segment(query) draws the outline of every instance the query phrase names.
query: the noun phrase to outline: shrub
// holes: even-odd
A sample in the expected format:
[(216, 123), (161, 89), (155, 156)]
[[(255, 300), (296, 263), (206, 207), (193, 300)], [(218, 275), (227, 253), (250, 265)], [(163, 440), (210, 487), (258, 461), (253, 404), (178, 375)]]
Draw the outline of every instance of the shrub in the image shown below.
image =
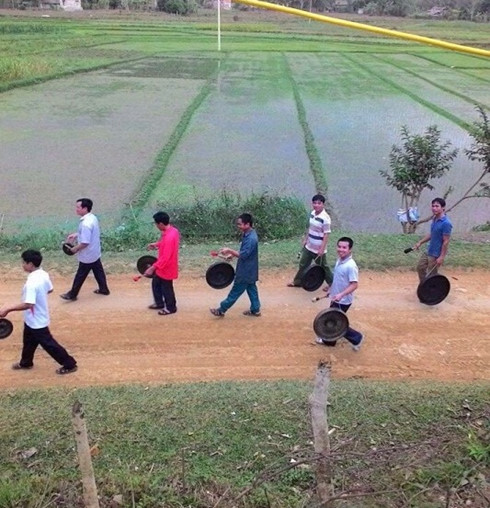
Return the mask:
[[(172, 203), (159, 203), (158, 208), (169, 213), (171, 221), (181, 232), (183, 240), (189, 243), (199, 243), (209, 241), (229, 241), (240, 236), (235, 224), (237, 216), (245, 212), (251, 213), (254, 218), (254, 225), (261, 240), (279, 240), (298, 236), (304, 232), (307, 219), (307, 211), (301, 201), (294, 197), (287, 197), (272, 195), (266, 192), (242, 198), (238, 193), (234, 194), (224, 190), (216, 196), (207, 199), (198, 197), (183, 205)], [(147, 244), (153, 242), (158, 234), (152, 219), (153, 211), (148, 210), (138, 217), (130, 216), (114, 228), (102, 228), (102, 242), (104, 250), (118, 252), (130, 249), (138, 249)], [(0, 249), (20, 251), (26, 246), (44, 251), (55, 251), (60, 249), (60, 245), (67, 234), (62, 227), (44, 228), (39, 227), (34, 231), (22, 231), (15, 234), (0, 234)]]
[(160, 203), (160, 209), (167, 211), (171, 217), (171, 221), (179, 228), (183, 236), (187, 241), (196, 242), (208, 240), (225, 240), (237, 236), (236, 219), (243, 212), (251, 213), (254, 218), (254, 225), (261, 240), (276, 240), (294, 237), (302, 233), (306, 222), (306, 211), (303, 203), (296, 198), (272, 195), (266, 192), (259, 194), (253, 194), (244, 199), (238, 193), (234, 194), (224, 190), (218, 196), (205, 199), (197, 197), (192, 203), (180, 206), (170, 203)]
[(193, 0), (157, 0), (157, 9), (164, 12), (181, 15), (187, 15), (193, 13), (197, 11), (197, 3)]

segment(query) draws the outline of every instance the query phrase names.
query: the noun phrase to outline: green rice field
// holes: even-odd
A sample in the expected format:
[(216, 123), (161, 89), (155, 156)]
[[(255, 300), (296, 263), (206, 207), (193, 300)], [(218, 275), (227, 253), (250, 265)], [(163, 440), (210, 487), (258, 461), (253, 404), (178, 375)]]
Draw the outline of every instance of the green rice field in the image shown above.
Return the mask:
[[(216, 24), (211, 10), (185, 21), (156, 15), (121, 19), (78, 17), (0, 17), (0, 175), (4, 192), (0, 210), (3, 230), (56, 228), (63, 230), (73, 223), (73, 202), (82, 195), (91, 196), (105, 224), (119, 225), (128, 210), (140, 209), (148, 214), (163, 206), (212, 196), (224, 189), (244, 195), (260, 192), (297, 197), (307, 205), (316, 190), (325, 191), (338, 229), (361, 232), (399, 232), (396, 214), (400, 201), (398, 194), (386, 186), (378, 171), (387, 168), (391, 145), (399, 143), (401, 125), (420, 133), (434, 123), (460, 152), (449, 175), (434, 184), (434, 192), (422, 194), (421, 207), (426, 210), (431, 199), (453, 187), (448, 203), (457, 199), (482, 170), (463, 155), (471, 140), (467, 130), (478, 119), (475, 104), (490, 110), (490, 58), (469, 55), (278, 14), (240, 12), (238, 21), (224, 14), (220, 53), (217, 49)], [(481, 47), (490, 46), (490, 32), (477, 23), (366, 19), (371, 24), (389, 23), (392, 28)], [(469, 200), (450, 214), (457, 231), (466, 231), (489, 220), (490, 202)]]

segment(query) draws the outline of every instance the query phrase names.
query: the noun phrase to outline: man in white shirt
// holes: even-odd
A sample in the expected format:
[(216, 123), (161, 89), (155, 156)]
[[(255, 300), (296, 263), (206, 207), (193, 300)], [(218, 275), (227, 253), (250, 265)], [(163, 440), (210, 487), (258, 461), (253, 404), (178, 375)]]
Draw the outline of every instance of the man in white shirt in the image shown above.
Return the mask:
[[(337, 253), (338, 257), (334, 268), (333, 281), (329, 289), (329, 295), (331, 300), (330, 307), (339, 309), (346, 313), (352, 304), (354, 299), (353, 293), (357, 290), (358, 286), (359, 274), (358, 267), (352, 256), (353, 240), (349, 237), (341, 237), (337, 242)], [(344, 337), (349, 342), (354, 351), (359, 351), (364, 338), (362, 333), (350, 327), (349, 326)], [(316, 342), (320, 344), (324, 344), (328, 346), (336, 346), (336, 341), (332, 342), (324, 341), (321, 337), (317, 337)]]
[(27, 250), (21, 254), (23, 262), (23, 269), (29, 274), (23, 289), (21, 303), (0, 308), (0, 317), (4, 317), (13, 311), (24, 311), (23, 347), (20, 362), (13, 364), (12, 369), (17, 370), (32, 369), (35, 351), (39, 345), (57, 362), (62, 366), (57, 369), (56, 373), (62, 375), (77, 371), (77, 364), (75, 359), (67, 353), (66, 349), (57, 342), (51, 334), (49, 327), (50, 319), (47, 299), (47, 295), (52, 292), (53, 288), (49, 275), (41, 268), (42, 256), (39, 251)]
[(101, 261), (101, 253), (100, 230), (97, 217), (91, 212), (93, 205), (92, 199), (82, 198), (76, 201), (76, 213), (81, 217), (77, 233), (73, 233), (67, 236), (67, 242), (71, 242), (78, 241), (77, 245), (70, 249), (78, 257), (79, 265), (73, 283), (71, 290), (59, 296), (63, 299), (72, 301), (77, 299), (79, 292), (89, 273), (92, 271), (99, 287), (93, 292), (102, 295), (109, 295), (110, 293), (107, 283), (106, 276)]
[(332, 273), (327, 263), (326, 256), (328, 242), (331, 231), (331, 219), (325, 209), (325, 196), (318, 194), (312, 197), (312, 210), (310, 213), (308, 228), (303, 239), (303, 246), (300, 258), (298, 271), (294, 277), (293, 281), (287, 284), (288, 287), (301, 287), (302, 283), (302, 278), (306, 269), (314, 262), (324, 268), (326, 284), (330, 285), (333, 279)]

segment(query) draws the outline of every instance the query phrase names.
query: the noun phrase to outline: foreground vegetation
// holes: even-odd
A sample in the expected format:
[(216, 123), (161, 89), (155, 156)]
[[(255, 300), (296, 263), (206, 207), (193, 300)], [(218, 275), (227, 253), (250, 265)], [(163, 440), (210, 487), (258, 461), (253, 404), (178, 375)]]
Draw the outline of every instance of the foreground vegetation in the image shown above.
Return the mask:
[[(354, 256), (362, 270), (414, 269), (418, 259), (418, 253), (404, 254), (403, 250), (416, 242), (418, 235), (409, 236), (400, 234), (362, 234), (345, 231), (335, 231), (331, 236), (331, 245), (328, 256), (329, 261), (332, 265), (336, 256), (334, 246), (339, 236), (350, 235), (355, 241)], [(20, 272), (20, 253), (27, 248), (40, 249), (44, 255), (44, 265), (46, 269), (60, 273), (72, 274), (76, 260), (63, 254), (60, 247), (62, 236), (48, 250), (44, 241), (34, 238), (24, 238), (18, 243), (9, 238), (8, 247), (0, 247), (0, 270), (4, 273)], [(474, 268), (487, 270), (490, 263), (490, 231), (474, 233), (461, 237), (456, 235), (451, 241), (449, 252), (444, 265), (444, 269), (459, 268), (470, 269)], [(152, 224), (148, 224), (148, 235), (129, 238), (130, 244), (121, 244), (117, 237), (104, 241), (105, 250), (103, 255), (104, 265), (109, 273), (126, 273), (134, 270), (137, 258), (146, 253), (146, 245), (156, 239), (158, 233)], [(290, 268), (297, 266), (297, 254), (300, 249), (301, 236), (290, 239), (260, 242), (260, 270)], [(184, 235), (180, 256), (181, 274), (204, 273), (211, 261), (209, 253), (222, 245), (237, 246), (238, 234), (221, 241), (210, 241), (199, 243), (187, 243)]]
[[(264, 507), (313, 506), (315, 456), (307, 401), (312, 388), (307, 382), (289, 382), (223, 383), (183, 385), (16, 391), (0, 393), (0, 461), (3, 467), (0, 482), (0, 506), (4, 508), (81, 505), (81, 487), (70, 417), (72, 404), (78, 399), (84, 406), (101, 506), (120, 506), (111, 502), (115, 496), (122, 496), (123, 506), (146, 508), (193, 506), (197, 507), (230, 506)], [(489, 384), (453, 385), (411, 383), (393, 384), (357, 380), (332, 382), (329, 415), (335, 495), (350, 495), (349, 500), (331, 506), (394, 507), (423, 507), (462, 506), (467, 500), (474, 507), (488, 506), (488, 484), (484, 483), (490, 472)]]

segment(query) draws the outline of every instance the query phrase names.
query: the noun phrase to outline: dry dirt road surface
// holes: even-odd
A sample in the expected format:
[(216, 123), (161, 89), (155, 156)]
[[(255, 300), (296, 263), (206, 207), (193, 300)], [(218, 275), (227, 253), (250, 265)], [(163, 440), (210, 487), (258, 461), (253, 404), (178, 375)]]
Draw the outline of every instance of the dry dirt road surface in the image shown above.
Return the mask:
[[(129, 383), (158, 383), (232, 380), (311, 379), (319, 359), (331, 360), (335, 378), (363, 378), (384, 380), (423, 379), (447, 381), (490, 380), (490, 272), (446, 270), (452, 285), (450, 294), (442, 304), (431, 307), (419, 303), (416, 294), (416, 274), (407, 272), (363, 272), (355, 304), (349, 312), (351, 325), (366, 334), (362, 350), (355, 353), (344, 340), (334, 348), (314, 344), (313, 321), (316, 314), (328, 304), (326, 299), (312, 304), (311, 298), (322, 293), (308, 293), (300, 289), (286, 287), (288, 274), (263, 270), (259, 288), (263, 309), (261, 318), (243, 316), (241, 312), (248, 308), (248, 300), (245, 294), (223, 319), (209, 314), (209, 307), (216, 306), (226, 295), (228, 290), (214, 290), (207, 286), (203, 276), (184, 274), (175, 284), (178, 303), (178, 313), (163, 317), (146, 307), (152, 302), (150, 284), (146, 278), (134, 283), (131, 274), (110, 276), (111, 296), (94, 295), (95, 282), (89, 278), (76, 302), (64, 302), (58, 295), (69, 288), (72, 279), (52, 274), (55, 291), (50, 297), (52, 334), (78, 359), (79, 371), (66, 376), (55, 375), (55, 362), (42, 350), (37, 351), (34, 370), (11, 371), (11, 364), (18, 360), (21, 347), (22, 317), (20, 311), (8, 315), (14, 324), (14, 333), (0, 343), (0, 389), (28, 387), (110, 385)], [(25, 275), (18, 273), (1, 277), (0, 304), (18, 302)]]

